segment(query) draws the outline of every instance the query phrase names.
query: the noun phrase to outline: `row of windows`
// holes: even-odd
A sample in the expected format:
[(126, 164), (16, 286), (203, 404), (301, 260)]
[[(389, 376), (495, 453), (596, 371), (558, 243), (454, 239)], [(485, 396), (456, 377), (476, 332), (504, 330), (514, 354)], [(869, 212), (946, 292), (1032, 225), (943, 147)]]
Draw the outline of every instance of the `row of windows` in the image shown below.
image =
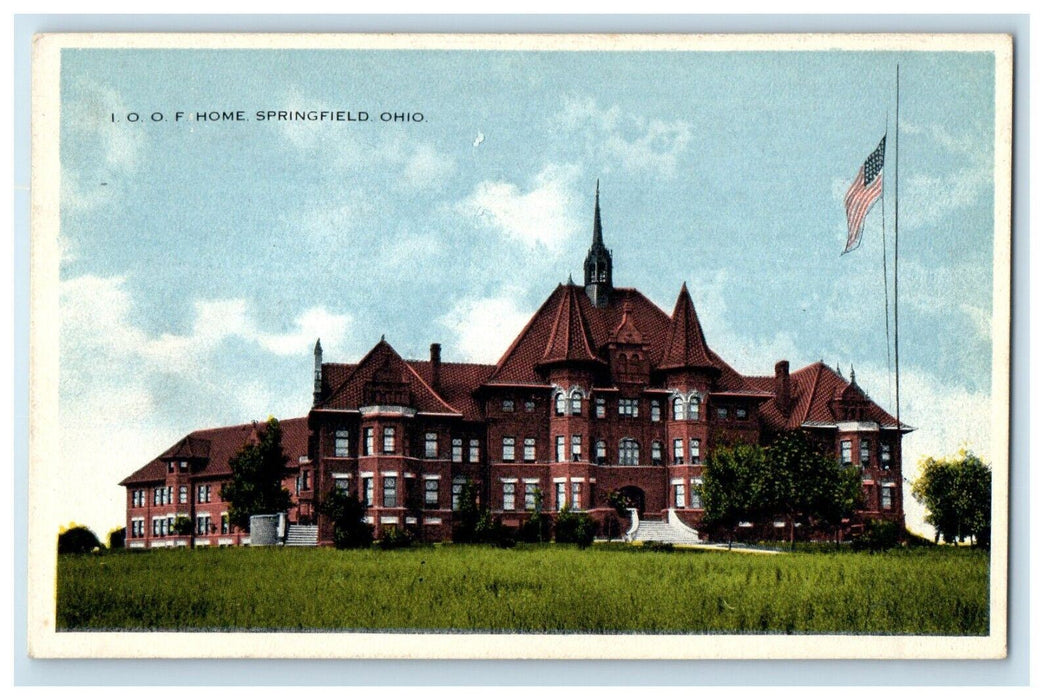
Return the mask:
[[(152, 534), (156, 537), (163, 537), (176, 534), (175, 521), (175, 516), (152, 517)], [(211, 522), (211, 515), (197, 515), (194, 531), (198, 535), (206, 535), (215, 533), (216, 529)], [(130, 537), (135, 538), (145, 537), (145, 524), (143, 519), (132, 519), (131, 524), (131, 532)], [(220, 520), (219, 533), (228, 534), (232, 531), (228, 514), (223, 513)]]
[[(349, 431), (345, 429), (336, 429), (335, 434), (334, 449), (333, 453), (335, 457), (342, 458), (350, 457), (350, 446)], [(427, 432), (424, 437), (424, 458), (435, 459), (439, 457), (439, 438), (437, 432)], [(369, 456), (375, 454), (375, 430), (371, 427), (365, 427), (362, 433), (361, 456)], [(395, 454), (396, 436), (394, 427), (384, 427), (382, 433), (382, 454)], [(464, 442), (463, 438), (456, 437), (451, 439), (451, 458), (453, 462), (464, 462)], [(468, 462), (475, 463), (480, 462), (481, 444), (479, 439), (470, 439), (468, 443)]]
[[(842, 440), (841, 445), (840, 458), (843, 465), (853, 464), (853, 440)], [(891, 445), (887, 442), (880, 442), (880, 466), (884, 469), (889, 469), (892, 461), (891, 452)], [(859, 452), (860, 464), (867, 465), (870, 463), (871, 455), (871, 442), (867, 439), (861, 439), (859, 447)]]
[(168, 473), (174, 473), (178, 469), (179, 472), (184, 472), (188, 471), (189, 466), (187, 461), (168, 461)]
[[(674, 420), (700, 420), (701, 397), (695, 395), (685, 399), (680, 396), (675, 396), (672, 401), (672, 416)], [(574, 391), (568, 397), (562, 392), (555, 395), (555, 415), (566, 415), (567, 411), (571, 415), (582, 415), (582, 392)], [(638, 418), (640, 414), (640, 400), (636, 398), (619, 398), (617, 404), (617, 412), (620, 417)], [(607, 413), (606, 400), (603, 396), (593, 398), (594, 414), (595, 418), (605, 418)], [(662, 417), (662, 400), (652, 399), (650, 403), (650, 421), (659, 422)], [(747, 408), (737, 407), (734, 415), (739, 419), (747, 419), (748, 413)], [(725, 407), (718, 407), (717, 418), (724, 419), (729, 418), (729, 409)], [(505, 411), (514, 411), (514, 399), (505, 399), (503, 403)], [(532, 402), (527, 402), (527, 407), (532, 405)]]
[[(174, 489), (171, 485), (153, 488), (153, 506), (171, 505), (174, 501)], [(200, 484), (197, 490), (197, 503), (206, 503), (211, 502), (212, 486)], [(132, 507), (142, 507), (146, 505), (146, 489), (137, 489), (132, 492)], [(178, 504), (188, 504), (189, 490), (188, 485), (179, 485), (178, 490)]]
[[(567, 460), (567, 443), (565, 435), (556, 435), (553, 460), (557, 462), (573, 461), (578, 462), (584, 459), (582, 440), (582, 435), (569, 435), (569, 459)], [(637, 466), (640, 462), (640, 444), (632, 438), (624, 438), (618, 444), (618, 465)], [(502, 442), (502, 461), (507, 462), (516, 462), (516, 437), (504, 436)], [(674, 464), (686, 464), (686, 440), (677, 437), (673, 442), (672, 460)], [(534, 462), (536, 458), (536, 438), (528, 437), (523, 440), (522, 462)], [(689, 440), (689, 463), (694, 464), (701, 464), (701, 440), (695, 438)], [(593, 449), (596, 463), (604, 464), (608, 458), (606, 440), (595, 440)], [(661, 441), (653, 441), (651, 445), (651, 464), (664, 464), (664, 449)]]

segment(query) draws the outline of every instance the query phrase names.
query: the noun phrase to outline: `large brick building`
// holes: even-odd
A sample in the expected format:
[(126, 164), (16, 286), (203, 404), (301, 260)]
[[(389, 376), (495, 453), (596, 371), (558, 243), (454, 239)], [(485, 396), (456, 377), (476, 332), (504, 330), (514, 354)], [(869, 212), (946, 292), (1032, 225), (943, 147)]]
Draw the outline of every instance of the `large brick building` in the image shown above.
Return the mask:
[[(604, 243), (597, 193), (592, 243), (584, 263), (584, 285), (558, 284), (495, 365), (442, 362), (439, 344), (432, 345), (429, 360), (406, 360), (383, 339), (355, 364), (323, 363), (320, 341), (315, 347), (313, 404), (306, 417), (283, 421), (285, 451), (290, 458), (285, 481), (296, 503), (288, 515), (289, 522), (320, 522), (320, 542), (331, 541), (331, 528), (317, 512), (319, 500), (333, 489), (356, 492), (368, 507), (368, 520), (378, 529), (395, 526), (417, 530), (427, 539), (448, 538), (459, 496), (469, 479), (478, 485), (483, 504), (504, 524), (516, 526), (534, 510), (537, 500), (550, 513), (565, 507), (609, 515), (608, 493), (620, 491), (644, 518), (694, 522), (704, 512), (695, 486), (702, 482), (707, 451), (723, 442), (767, 443), (780, 432), (799, 427), (812, 433), (844, 462), (861, 467), (865, 504), (856, 519), (875, 516), (903, 522), (900, 436), (911, 430), (870, 400), (854, 381), (818, 362), (792, 372), (787, 361), (776, 362), (772, 376), (742, 376), (709, 347), (685, 283), (670, 316), (636, 289), (614, 287), (612, 254)], [(252, 424), (193, 432), (122, 482), (127, 490), (127, 542), (130, 547), (240, 544), (247, 538), (229, 525), (218, 491), (230, 475), (228, 459), (255, 434)], [(172, 530), (179, 515), (189, 519), (194, 535), (178, 535)]]

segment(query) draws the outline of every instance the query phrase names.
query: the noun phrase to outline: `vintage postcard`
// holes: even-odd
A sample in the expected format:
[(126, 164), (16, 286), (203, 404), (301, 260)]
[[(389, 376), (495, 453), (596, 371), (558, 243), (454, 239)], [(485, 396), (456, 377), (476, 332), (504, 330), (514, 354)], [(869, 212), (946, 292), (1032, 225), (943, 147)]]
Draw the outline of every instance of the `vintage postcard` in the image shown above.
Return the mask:
[(33, 59), (31, 302), (30, 651), (35, 657), (615, 658), (1000, 658), (1006, 655), (1012, 47), (1009, 35), (52, 35), (36, 37)]

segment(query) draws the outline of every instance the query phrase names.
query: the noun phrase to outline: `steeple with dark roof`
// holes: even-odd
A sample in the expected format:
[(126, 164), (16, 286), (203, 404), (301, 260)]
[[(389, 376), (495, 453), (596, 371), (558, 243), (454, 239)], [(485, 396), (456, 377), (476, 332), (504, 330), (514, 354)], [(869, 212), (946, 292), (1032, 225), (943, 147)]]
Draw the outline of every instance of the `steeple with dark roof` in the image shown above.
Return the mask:
[(671, 317), (672, 327), (669, 339), (660, 369), (699, 368), (719, 369), (706, 343), (692, 299), (684, 282)]
[(599, 199), (599, 185), (597, 180), (596, 189), (593, 234), (593, 240), (584, 264), (585, 284), (585, 290), (593, 305), (598, 308), (604, 308), (609, 305), (610, 293), (613, 287), (612, 278), (612, 258), (611, 251), (605, 246), (603, 241)]

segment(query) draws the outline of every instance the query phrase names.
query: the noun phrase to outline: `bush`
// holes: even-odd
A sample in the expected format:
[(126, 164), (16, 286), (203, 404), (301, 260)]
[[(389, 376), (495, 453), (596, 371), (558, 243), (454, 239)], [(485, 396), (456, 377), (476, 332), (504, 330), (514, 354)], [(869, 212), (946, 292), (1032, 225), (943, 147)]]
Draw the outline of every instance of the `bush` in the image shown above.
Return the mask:
[(121, 528), (117, 528), (109, 532), (108, 537), (108, 545), (109, 549), (124, 549), (126, 533), (126, 528), (122, 527)]
[(388, 550), (409, 547), (412, 543), (412, 535), (407, 531), (396, 526), (392, 526), (384, 529), (379, 540), (379, 545), (381, 549)]
[(59, 533), (58, 541), (58, 554), (84, 554), (97, 550), (101, 550), (102, 546), (97, 537), (90, 529), (84, 526), (75, 525)]
[(863, 533), (855, 537), (852, 541), (852, 549), (856, 551), (867, 551), (872, 552), (889, 550), (897, 546), (900, 538), (900, 527), (895, 521), (881, 520), (867, 520)]
[(373, 538), (373, 527), (364, 521), (365, 509), (355, 494), (344, 493), (333, 489), (320, 505), (321, 512), (333, 521), (333, 544), (338, 549), (366, 548), (371, 546)]
[(593, 543), (599, 525), (592, 517), (585, 513), (571, 511), (566, 508), (559, 512), (555, 519), (554, 528), (555, 541), (559, 543), (574, 543), (584, 549)]
[(674, 547), (671, 543), (654, 541), (645, 541), (642, 545), (643, 550), (656, 552), (669, 553), (674, 551)]
[(533, 512), (530, 516), (520, 527), (517, 532), (517, 539), (521, 542), (530, 542), (537, 543), (548, 542), (551, 538), (551, 520), (549, 516), (539, 512)]
[(183, 516), (177, 516), (173, 523), (173, 533), (180, 536), (191, 536), (194, 532), (194, 526), (189, 517)]

